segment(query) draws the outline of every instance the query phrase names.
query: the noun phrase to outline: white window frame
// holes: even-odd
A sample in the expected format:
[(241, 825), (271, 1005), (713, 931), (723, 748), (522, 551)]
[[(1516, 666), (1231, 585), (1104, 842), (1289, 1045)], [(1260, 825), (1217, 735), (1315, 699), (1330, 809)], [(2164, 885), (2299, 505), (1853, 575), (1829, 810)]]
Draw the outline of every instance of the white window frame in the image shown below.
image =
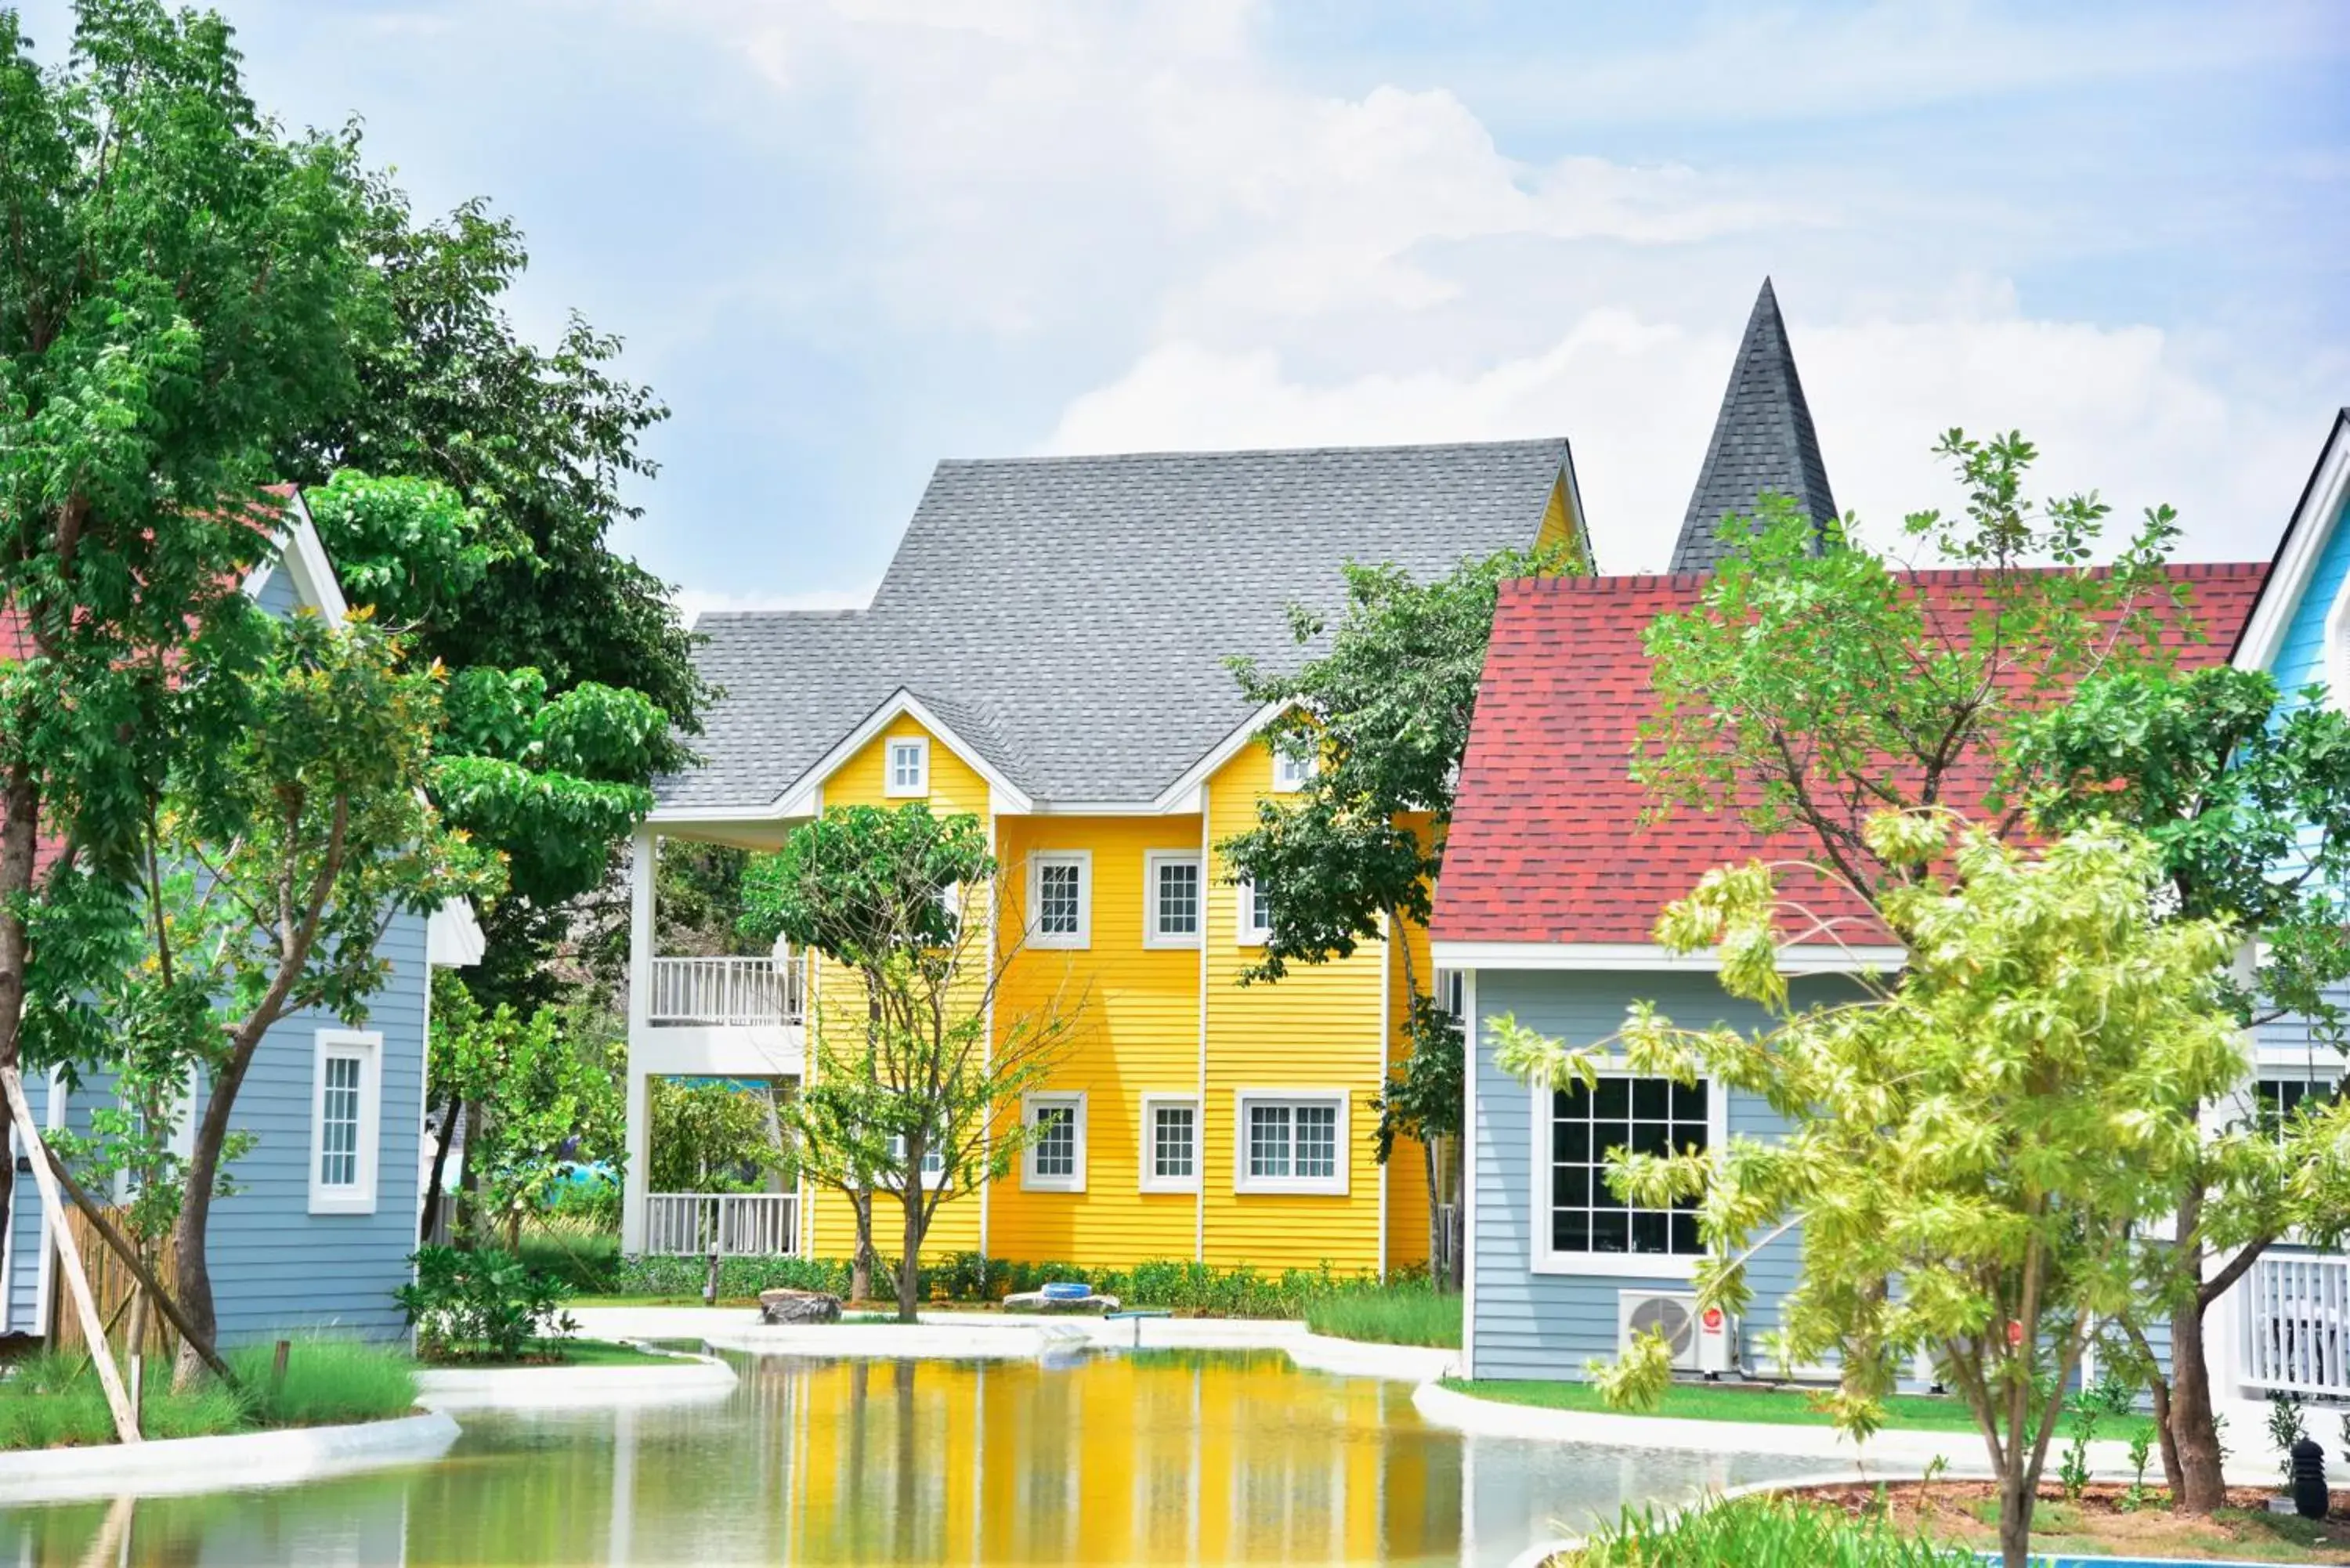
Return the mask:
[[(1093, 884), (1090, 852), (1083, 850), (1034, 851), (1029, 857), (1027, 881), (1026, 939), (1028, 945), (1038, 948), (1081, 950), (1089, 948)], [(1077, 929), (1073, 933), (1046, 933), (1039, 929), (1041, 877), (1046, 865), (1074, 866), (1078, 872)]]
[[(1346, 1089), (1320, 1087), (1253, 1087), (1235, 1090), (1232, 1149), (1234, 1193), (1247, 1195), (1348, 1196), (1353, 1151), (1350, 1129), (1351, 1095)], [(1250, 1111), (1253, 1106), (1274, 1105), (1336, 1106), (1334, 1135), (1334, 1175), (1330, 1177), (1258, 1177), (1250, 1172)], [(1292, 1148), (1294, 1164), (1295, 1137), (1293, 1125)]]
[(1271, 940), (1272, 933), (1270, 922), (1261, 925), (1255, 922), (1255, 885), (1253, 878), (1243, 877), (1234, 884), (1237, 896), (1235, 919), (1236, 945), (1243, 948), (1266, 946)]
[[(1197, 949), (1201, 945), (1206, 923), (1208, 895), (1205, 863), (1198, 850), (1154, 850), (1146, 852), (1143, 901), (1143, 943), (1147, 949)], [(1194, 929), (1189, 932), (1166, 932), (1159, 926), (1160, 900), (1159, 878), (1162, 867), (1188, 864), (1195, 872), (1198, 899)]]
[(1084, 1193), (1087, 1189), (1087, 1096), (1086, 1091), (1033, 1092), (1023, 1096), (1022, 1119), (1024, 1129), (1033, 1126), (1037, 1110), (1062, 1106), (1071, 1110), (1074, 1134), (1073, 1175), (1041, 1176), (1035, 1168), (1036, 1144), (1031, 1137), (1024, 1143), (1022, 1164), (1023, 1189), (1053, 1192)]
[[(889, 798), (912, 798), (927, 796), (930, 793), (930, 740), (921, 736), (891, 736), (884, 740), (884, 794)], [(901, 748), (910, 748), (914, 755), (916, 778), (910, 783), (901, 784), (899, 779), (899, 753)]]
[[(1690, 1281), (1702, 1254), (1612, 1253), (1554, 1251), (1551, 1242), (1552, 1137), (1551, 1087), (1535, 1085), (1530, 1091), (1532, 1169), (1530, 1182), (1530, 1272), (1536, 1274), (1593, 1276), (1642, 1280)], [(1728, 1140), (1728, 1089), (1718, 1078), (1706, 1078), (1708, 1147), (1722, 1148)], [(1636, 1073), (1618, 1056), (1596, 1064), (1601, 1076), (1654, 1076)]]
[[(320, 1028), (314, 1037), (314, 1064), (308, 1163), (308, 1212), (315, 1215), (366, 1215), (377, 1212), (380, 1138), (383, 1114), (381, 1096), (382, 1037), (380, 1032)], [(347, 1186), (327, 1186), (320, 1178), (325, 1133), (324, 1108), (328, 1061), (354, 1057), (359, 1061), (359, 1106), (354, 1182)]]
[(1272, 793), (1286, 794), (1303, 793), (1319, 771), (1318, 748), (1306, 751), (1302, 756), (1292, 754), (1282, 741), (1275, 741), (1273, 745)]
[[(1147, 1093), (1141, 1096), (1140, 1143), (1139, 1168), (1139, 1190), (1150, 1193), (1195, 1193), (1201, 1191), (1203, 1163), (1203, 1137), (1201, 1103), (1196, 1093)], [(1160, 1109), (1184, 1109), (1191, 1114), (1191, 1174), (1188, 1177), (1166, 1177), (1156, 1174), (1157, 1116)]]

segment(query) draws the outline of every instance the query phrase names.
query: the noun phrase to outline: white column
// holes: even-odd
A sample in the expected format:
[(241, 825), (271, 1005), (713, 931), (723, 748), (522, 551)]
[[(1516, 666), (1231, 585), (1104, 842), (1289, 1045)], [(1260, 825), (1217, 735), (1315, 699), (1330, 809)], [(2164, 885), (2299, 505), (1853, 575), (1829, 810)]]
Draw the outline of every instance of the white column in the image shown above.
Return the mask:
[(633, 836), (630, 868), (631, 913), (629, 957), (628, 1027), (629, 1056), (625, 1116), (625, 1168), (622, 1220), (622, 1252), (628, 1255), (639, 1255), (644, 1247), (650, 1110), (644, 1064), (654, 948), (654, 877), (658, 841), (650, 826), (640, 826)]

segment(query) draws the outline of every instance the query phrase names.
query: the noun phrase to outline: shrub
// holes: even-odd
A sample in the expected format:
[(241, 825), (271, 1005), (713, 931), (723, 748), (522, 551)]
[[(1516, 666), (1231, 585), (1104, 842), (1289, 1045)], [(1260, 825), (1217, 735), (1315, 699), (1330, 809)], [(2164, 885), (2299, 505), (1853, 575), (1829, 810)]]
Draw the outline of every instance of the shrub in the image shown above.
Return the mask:
[(570, 1337), (577, 1324), (560, 1308), (573, 1292), (561, 1280), (531, 1269), (513, 1254), (489, 1250), (468, 1251), (428, 1245), (411, 1257), (416, 1271), (415, 1282), (399, 1287), (393, 1293), (417, 1332), (419, 1353), (426, 1359), (520, 1359), (541, 1339)]
[[(754, 1296), (765, 1289), (785, 1288), (819, 1291), (846, 1296), (850, 1272), (846, 1261), (778, 1257), (727, 1257), (721, 1261), (719, 1289), (722, 1298), (739, 1299)], [(707, 1258), (697, 1256), (649, 1256), (621, 1259), (614, 1269), (614, 1291), (624, 1295), (698, 1296), (703, 1291), (708, 1271)]]
[(553, 1222), (536, 1222), (522, 1233), (518, 1256), (528, 1268), (551, 1275), (579, 1293), (608, 1293), (622, 1289), (619, 1236), (590, 1231), (560, 1220)]
[(226, 1357), (262, 1425), (314, 1426), (379, 1419), (400, 1415), (415, 1406), (417, 1386), (414, 1361), (397, 1346), (320, 1335), (296, 1338), (291, 1343), (283, 1383), (273, 1379), (275, 1348), (272, 1343), (249, 1344), (228, 1352)]
[(1760, 1494), (1676, 1514), (1659, 1514), (1651, 1510), (1626, 1510), (1615, 1523), (1600, 1528), (1564, 1561), (1574, 1568), (1981, 1568), (1981, 1559), (1970, 1552), (1900, 1532), (1879, 1518), (1853, 1519), (1836, 1508), (1770, 1494)]

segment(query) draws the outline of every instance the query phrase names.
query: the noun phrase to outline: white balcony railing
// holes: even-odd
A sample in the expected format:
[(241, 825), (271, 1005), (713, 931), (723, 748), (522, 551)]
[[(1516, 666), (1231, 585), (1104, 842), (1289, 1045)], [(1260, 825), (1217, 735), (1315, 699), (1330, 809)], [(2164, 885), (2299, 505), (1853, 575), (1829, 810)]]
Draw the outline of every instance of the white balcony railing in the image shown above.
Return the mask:
[(713, 1250), (723, 1255), (785, 1256), (796, 1251), (796, 1195), (785, 1193), (719, 1194), (655, 1193), (646, 1196), (645, 1253), (652, 1255), (706, 1255)]
[(647, 1021), (657, 1025), (752, 1026), (801, 1023), (804, 1015), (806, 968), (805, 954), (784, 957), (654, 958)]
[(2336, 1397), (2350, 1395), (2350, 1256), (2287, 1253), (2263, 1256), (2255, 1262), (2244, 1282), (2245, 1383), (2260, 1389)]

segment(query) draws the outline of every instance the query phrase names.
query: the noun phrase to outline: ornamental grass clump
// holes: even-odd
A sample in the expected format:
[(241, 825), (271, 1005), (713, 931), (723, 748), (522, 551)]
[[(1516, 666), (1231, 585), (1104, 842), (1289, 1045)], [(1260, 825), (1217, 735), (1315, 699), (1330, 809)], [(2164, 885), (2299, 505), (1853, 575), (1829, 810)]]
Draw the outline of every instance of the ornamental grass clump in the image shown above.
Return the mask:
[(265, 1342), (248, 1345), (228, 1353), (228, 1360), (261, 1426), (321, 1426), (381, 1419), (402, 1415), (416, 1406), (417, 1383), (414, 1361), (398, 1346), (321, 1335), (295, 1339), (290, 1345), (283, 1379), (274, 1376), (275, 1345)]
[(1879, 1517), (1853, 1518), (1839, 1509), (1772, 1494), (1759, 1494), (1679, 1513), (1627, 1509), (1615, 1523), (1602, 1527), (1562, 1560), (1571, 1568), (1980, 1568), (1975, 1553), (1899, 1532)]
[[(105, 1397), (86, 1356), (50, 1353), (14, 1363), (0, 1380), (0, 1451), (110, 1444), (117, 1438)], [(146, 1384), (140, 1407), (140, 1435), (149, 1438), (209, 1436), (243, 1430), (252, 1424), (246, 1401), (237, 1394), (208, 1381), (183, 1392), (172, 1391), (167, 1378), (154, 1377)]]

